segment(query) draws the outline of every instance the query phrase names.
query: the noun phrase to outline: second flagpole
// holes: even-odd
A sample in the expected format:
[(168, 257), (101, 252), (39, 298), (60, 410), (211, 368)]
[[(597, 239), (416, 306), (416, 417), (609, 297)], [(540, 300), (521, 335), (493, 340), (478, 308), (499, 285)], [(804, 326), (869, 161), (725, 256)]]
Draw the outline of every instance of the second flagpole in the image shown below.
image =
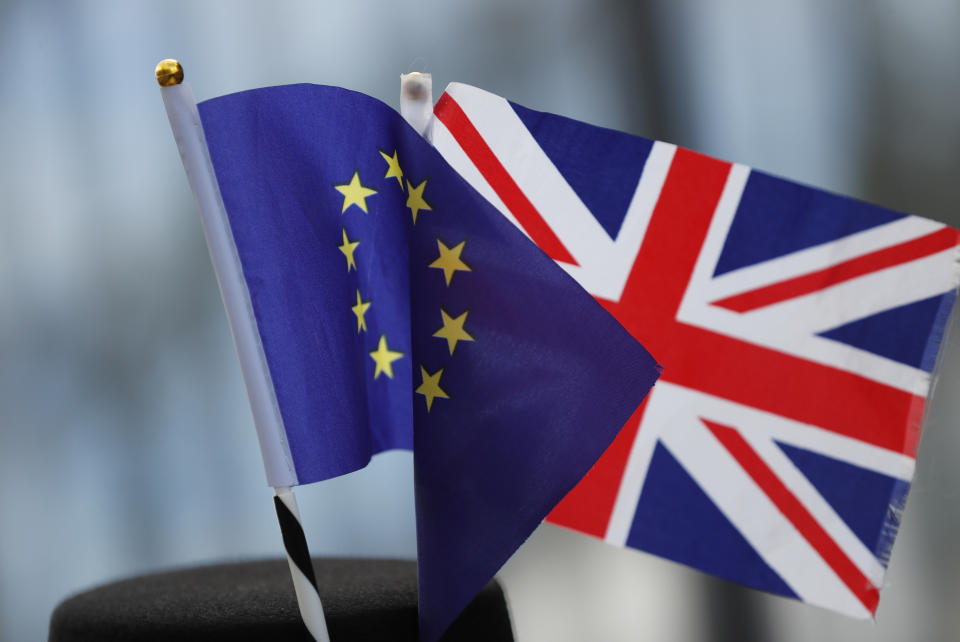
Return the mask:
[(407, 74), (401, 74), (400, 113), (407, 123), (423, 137), (430, 141), (430, 125), (433, 117), (432, 74), (415, 72)]

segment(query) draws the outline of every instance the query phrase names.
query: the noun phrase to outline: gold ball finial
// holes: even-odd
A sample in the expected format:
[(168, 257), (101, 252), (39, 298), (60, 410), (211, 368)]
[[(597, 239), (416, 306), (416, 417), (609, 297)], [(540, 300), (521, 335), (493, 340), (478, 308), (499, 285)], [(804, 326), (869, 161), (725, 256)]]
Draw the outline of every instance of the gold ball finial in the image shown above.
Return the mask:
[(184, 76), (183, 68), (177, 60), (171, 59), (165, 59), (158, 63), (155, 69), (156, 79), (160, 86), (167, 87), (177, 85), (182, 83)]

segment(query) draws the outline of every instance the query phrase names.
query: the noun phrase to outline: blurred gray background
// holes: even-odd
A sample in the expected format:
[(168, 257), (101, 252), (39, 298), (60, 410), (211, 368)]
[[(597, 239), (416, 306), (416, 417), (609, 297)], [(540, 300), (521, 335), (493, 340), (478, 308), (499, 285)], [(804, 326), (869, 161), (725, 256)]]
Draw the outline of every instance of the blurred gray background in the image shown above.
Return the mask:
[[(282, 550), (235, 356), (198, 222), (153, 75), (154, 63), (168, 56), (182, 60), (198, 100), (258, 86), (307, 81), (343, 85), (397, 105), (400, 72), (432, 71), (437, 96), (448, 81), (470, 82), (525, 105), (671, 142), (894, 208), (958, 225), (960, 145), (960, 4), (946, 0), (834, 2), (629, 2), (565, 0), (401, 3), (76, 2), (0, 0), (0, 213), (0, 640), (44, 640), (50, 611), (67, 594), (122, 576), (202, 562), (280, 554)], [(918, 470), (875, 623), (864, 623), (727, 584), (671, 563), (550, 527), (541, 528), (502, 572), (520, 641), (643, 640), (960, 640), (960, 561), (959, 396), (960, 358), (954, 339), (928, 421)], [(413, 557), (412, 465), (408, 453), (378, 456), (369, 469), (298, 492), (313, 553)]]

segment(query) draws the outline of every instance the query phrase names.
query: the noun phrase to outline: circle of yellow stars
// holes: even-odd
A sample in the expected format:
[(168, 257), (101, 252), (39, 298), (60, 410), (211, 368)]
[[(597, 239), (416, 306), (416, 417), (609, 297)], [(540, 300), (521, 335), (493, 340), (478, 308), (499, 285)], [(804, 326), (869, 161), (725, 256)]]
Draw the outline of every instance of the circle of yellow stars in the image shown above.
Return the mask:
[[(407, 194), (406, 204), (415, 226), (421, 213), (432, 211), (432, 206), (425, 196), (428, 178), (415, 184), (405, 175), (396, 149), (391, 154), (379, 149), (379, 154), (387, 165), (383, 180), (396, 179), (398, 187)], [(451, 358), (461, 342), (472, 342), (476, 340), (465, 327), (469, 314), (469, 309), (456, 315), (441, 306), (440, 315), (441, 326), (431, 336), (446, 342)], [(449, 288), (457, 272), (469, 272), (473, 269), (462, 259), (467, 239), (449, 247), (442, 239), (437, 238), (438, 256), (427, 266), (442, 271), (445, 284)], [(349, 181), (333, 185), (342, 197), (341, 214), (345, 215), (354, 207), (369, 215), (367, 199), (376, 195), (378, 190), (363, 183), (358, 170), (354, 170)], [(367, 352), (374, 363), (373, 379), (377, 380), (383, 374), (388, 380), (394, 377), (393, 363), (405, 356), (403, 352), (391, 349), (386, 334), (381, 334), (374, 349)], [(444, 367), (431, 372), (421, 363), (420, 368), (421, 383), (413, 391), (424, 397), (427, 411), (431, 410), (436, 399), (450, 399), (449, 395), (441, 385)], [(363, 239), (351, 238), (346, 223), (341, 226), (340, 242), (337, 247), (345, 258), (347, 272), (358, 271), (357, 255)], [(373, 300), (365, 300), (358, 286), (354, 302), (350, 308), (356, 319), (358, 335), (367, 332), (367, 317), (373, 306)]]

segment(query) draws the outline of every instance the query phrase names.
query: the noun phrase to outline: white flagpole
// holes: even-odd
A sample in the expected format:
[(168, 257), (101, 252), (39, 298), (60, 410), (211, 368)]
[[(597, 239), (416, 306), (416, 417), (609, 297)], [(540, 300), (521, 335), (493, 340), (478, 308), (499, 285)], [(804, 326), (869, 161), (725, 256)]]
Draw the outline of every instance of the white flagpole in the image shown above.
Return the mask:
[(275, 491), (275, 503), (301, 615), (308, 630), (318, 642), (330, 642), (294, 494), (290, 487), (298, 483), (278, 406), (237, 252), (208, 151), (195, 99), (189, 84), (183, 82), (183, 68), (176, 60), (163, 60), (157, 66), (155, 72), (172, 130), (191, 189), (197, 202), (204, 234), (239, 358), (243, 378), (252, 410), (268, 481)]

